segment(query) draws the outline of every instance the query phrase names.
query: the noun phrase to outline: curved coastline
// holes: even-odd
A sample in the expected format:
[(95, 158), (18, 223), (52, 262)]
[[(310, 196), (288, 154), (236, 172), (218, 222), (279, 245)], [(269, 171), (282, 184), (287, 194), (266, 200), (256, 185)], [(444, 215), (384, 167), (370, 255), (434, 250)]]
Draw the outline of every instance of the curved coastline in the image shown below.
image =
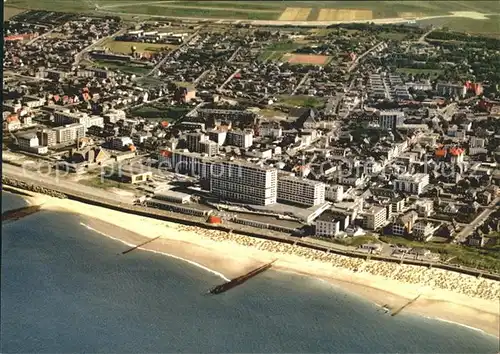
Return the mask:
[[(49, 210), (69, 212), (84, 218), (81, 225), (101, 235), (121, 242), (129, 246), (134, 246), (146, 239), (162, 235), (159, 240), (140, 248), (141, 249), (184, 261), (220, 277), (226, 279), (239, 275), (270, 257), (281, 257), (277, 265), (277, 270), (294, 273), (320, 279), (337, 286), (353, 294), (379, 305), (388, 303), (394, 307), (401, 306), (423, 289), (426, 290), (422, 300), (404, 311), (426, 317), (454, 323), (481, 331), (498, 338), (499, 314), (495, 310), (493, 301), (468, 297), (445, 290), (407, 284), (366, 273), (362, 271), (357, 272), (314, 260), (314, 254), (303, 257), (281, 254), (278, 248), (275, 253), (260, 249), (260, 245), (251, 245), (239, 244), (229, 239), (228, 235), (206, 235), (207, 230), (188, 227), (158, 220), (137, 216), (132, 217), (123, 213), (70, 200), (63, 200), (34, 193), (33, 197), (24, 197), (29, 202), (44, 203), (43, 208)], [(500, 290), (500, 283), (493, 281), (493, 294)], [(118, 227), (135, 236), (115, 232)], [(119, 234), (119, 237), (109, 235)]]

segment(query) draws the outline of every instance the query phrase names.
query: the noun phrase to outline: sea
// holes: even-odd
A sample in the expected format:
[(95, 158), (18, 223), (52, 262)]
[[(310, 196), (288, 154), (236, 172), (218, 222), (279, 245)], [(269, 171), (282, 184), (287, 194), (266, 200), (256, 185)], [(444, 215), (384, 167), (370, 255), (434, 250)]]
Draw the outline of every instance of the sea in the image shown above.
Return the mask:
[[(455, 324), (405, 313), (392, 317), (370, 302), (317, 279), (270, 270), (221, 295), (209, 296), (205, 294), (209, 288), (224, 281), (220, 276), (179, 259), (140, 250), (120, 255), (127, 246), (85, 227), (78, 216), (52, 211), (44, 211), (2, 225), (1, 321), (1, 353), (10, 353), (234, 353), (498, 353), (498, 339), (477, 330)], [(2, 191), (2, 212), (27, 205), (19, 196)]]

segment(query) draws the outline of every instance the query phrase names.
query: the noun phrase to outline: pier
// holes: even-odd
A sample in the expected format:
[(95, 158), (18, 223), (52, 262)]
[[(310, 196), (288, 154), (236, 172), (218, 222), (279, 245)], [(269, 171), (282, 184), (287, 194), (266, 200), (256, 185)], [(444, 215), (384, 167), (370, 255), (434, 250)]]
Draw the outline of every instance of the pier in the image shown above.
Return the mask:
[(220, 285), (214, 287), (207, 292), (210, 294), (219, 294), (227, 291), (237, 286), (242, 284), (251, 278), (269, 269), (276, 260), (273, 261), (257, 268), (245, 274)]
[(41, 211), (41, 206), (43, 205), (36, 205), (34, 206), (29, 206), (15, 209), (6, 211), (2, 214), (2, 222), (8, 221), (11, 220), (13, 221), (18, 220), (25, 217), (38, 212)]
[(133, 251), (161, 237), (159, 236), (152, 239), (146, 241), (140, 244), (130, 248), (126, 250), (121, 253), (123, 255)]

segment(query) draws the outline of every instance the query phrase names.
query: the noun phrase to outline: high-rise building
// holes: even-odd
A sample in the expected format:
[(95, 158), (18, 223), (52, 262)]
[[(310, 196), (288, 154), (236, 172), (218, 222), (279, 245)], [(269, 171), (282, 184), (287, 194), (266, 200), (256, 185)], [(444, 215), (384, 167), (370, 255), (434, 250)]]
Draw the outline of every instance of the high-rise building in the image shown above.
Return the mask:
[(200, 132), (194, 132), (190, 133), (187, 133), (185, 139), (186, 137), (186, 143), (187, 147), (190, 152), (201, 152), (201, 148), (200, 143), (208, 140), (208, 137), (204, 134)]
[(283, 176), (278, 178), (278, 189), (277, 200), (295, 203), (307, 206), (313, 206), (323, 204), (325, 201), (325, 187), (324, 183), (303, 178), (299, 178), (294, 176)]
[(40, 146), (49, 146), (47, 147), (53, 146), (57, 144), (57, 140), (56, 133), (54, 130), (47, 129), (44, 129), (37, 131), (36, 135), (37, 135), (39, 142)]
[(246, 149), (244, 148), (249, 148), (253, 143), (253, 132), (251, 131), (229, 131), (226, 137), (226, 141), (227, 145), (235, 146)]
[(82, 124), (74, 123), (75, 124), (70, 124), (54, 128), (53, 129), (56, 134), (56, 139), (57, 143), (64, 144), (73, 143), (77, 139), (85, 136), (85, 128)]
[(380, 111), (379, 122), (379, 124), (382, 129), (393, 130), (404, 122), (404, 112), (400, 111)]
[(372, 230), (376, 230), (382, 226), (387, 220), (387, 211), (385, 207), (377, 206), (372, 206), (371, 208), (363, 212), (363, 226), (367, 229)]
[(210, 180), (210, 189), (213, 194), (223, 199), (232, 200), (250, 204), (263, 205), (268, 205), (276, 203), (277, 197), (277, 169), (272, 167), (261, 167), (257, 165), (240, 162), (222, 162), (213, 165)]
[(199, 147), (200, 152), (212, 157), (217, 155), (219, 151), (219, 146), (216, 142), (207, 140), (209, 141), (204, 141), (200, 142), (200, 149)]

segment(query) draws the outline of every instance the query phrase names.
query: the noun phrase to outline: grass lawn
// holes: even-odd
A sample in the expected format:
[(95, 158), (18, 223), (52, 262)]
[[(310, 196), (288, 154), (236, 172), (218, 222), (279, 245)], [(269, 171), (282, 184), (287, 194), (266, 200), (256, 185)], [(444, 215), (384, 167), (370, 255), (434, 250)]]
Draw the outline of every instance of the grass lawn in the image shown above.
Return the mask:
[(284, 96), (279, 96), (279, 101), (276, 103), (290, 106), (306, 107), (315, 108), (320, 108), (325, 105), (326, 99), (310, 96), (303, 96), (299, 95), (295, 96), (282, 95)]
[(156, 16), (185, 17), (207, 18), (218, 19), (262, 20), (276, 20), (281, 13), (280, 11), (272, 12), (252, 12), (235, 8), (234, 10), (210, 9), (184, 8), (180, 7), (172, 8), (162, 5), (145, 5), (140, 7), (125, 7), (113, 8), (113, 11), (122, 12), (133, 12), (139, 14), (144, 14)]
[[(482, 20), (456, 17), (454, 18), (441, 18), (419, 21), (418, 24), (424, 27), (430, 25), (445, 27), (452, 31), (463, 32), (476, 35), (485, 35), (500, 38), (500, 15), (494, 15), (490, 16), (489, 15), (487, 20)], [(499, 10), (496, 12), (500, 12), (500, 8)]]
[(25, 11), (24, 9), (9, 7), (4, 7), (4, 11), (3, 20), (6, 21), (10, 19), (12, 17), (16, 15)]
[(110, 61), (93, 61), (93, 65), (100, 68), (106, 68), (110, 70), (119, 70), (123, 72), (132, 74), (141, 75), (145, 75), (152, 69), (144, 66), (137, 66), (129, 63), (125, 63)]
[(103, 47), (107, 47), (112, 52), (116, 53), (131, 54), (131, 47), (135, 45), (137, 52), (141, 53), (146, 52), (152, 52), (150, 53), (161, 51), (167, 49), (173, 49), (178, 47), (178, 46), (166, 44), (147, 43), (137, 42), (133, 42), (121, 41), (109, 40), (102, 44)]
[(442, 73), (442, 70), (436, 69), (427, 69), (409, 68), (397, 68), (395, 72), (409, 74), (413, 74), (413, 75), (426, 73), (430, 74), (431, 78), (436, 77)]
[(390, 40), (400, 41), (405, 39), (405, 38), (409, 36), (409, 34), (398, 32), (381, 32), (383, 33), (379, 33), (378, 36), (383, 39)]
[(409, 240), (403, 237), (387, 236), (380, 236), (380, 239), (385, 242), (392, 244), (400, 244), (409, 247), (420, 247), (428, 249), (433, 252), (441, 254), (441, 260), (449, 260), (449, 263), (462, 265), (476, 268), (476, 267), (500, 273), (500, 257), (498, 257), (498, 250), (492, 249), (490, 250), (452, 244), (447, 244), (428, 242), (420, 242)]
[(156, 119), (164, 121), (165, 120), (170, 122), (178, 119), (190, 111), (190, 108), (171, 106), (173, 107), (167, 107), (152, 105), (146, 105), (132, 111), (130, 112), (134, 115), (149, 119)]

